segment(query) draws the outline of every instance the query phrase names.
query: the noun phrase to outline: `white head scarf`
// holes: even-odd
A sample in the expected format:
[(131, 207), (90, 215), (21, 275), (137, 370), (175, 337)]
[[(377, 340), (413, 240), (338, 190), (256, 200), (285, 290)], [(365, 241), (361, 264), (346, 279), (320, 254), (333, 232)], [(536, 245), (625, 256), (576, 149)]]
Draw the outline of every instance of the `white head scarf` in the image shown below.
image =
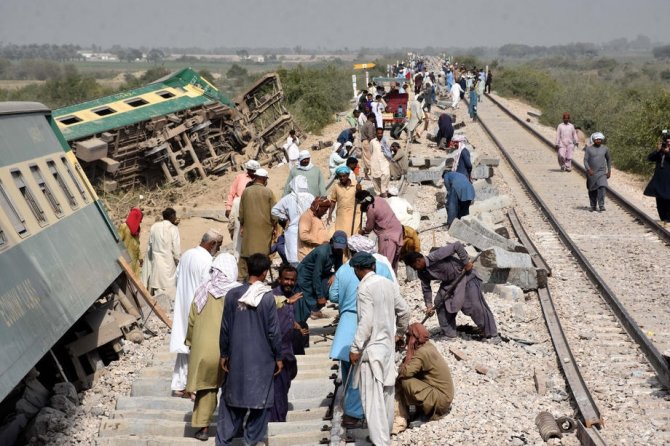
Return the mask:
[(294, 197), (299, 216), (301, 215), (308, 209), (309, 209), (314, 199), (314, 197), (309, 191), (308, 183), (306, 177), (300, 175), (293, 178), (289, 184), (289, 187), (291, 191), (290, 195)]
[(233, 255), (226, 253), (220, 253), (214, 260), (211, 267), (209, 280), (198, 287), (195, 293), (194, 300), (198, 314), (200, 313), (206, 304), (208, 299), (208, 294), (210, 294), (216, 299), (223, 297), (229, 290), (241, 285), (236, 281), (238, 273), (237, 261)]
[(595, 142), (596, 139), (600, 139), (600, 140), (604, 141), (605, 137), (603, 133), (599, 132), (596, 132), (591, 135), (591, 141), (594, 142)]
[(450, 171), (456, 171), (458, 167), (459, 160), (462, 152), (468, 142), (466, 137), (463, 135), (453, 135), (452, 141), (458, 142), (458, 146), (457, 151), (453, 152), (454, 160), (453, 164)]
[(251, 285), (244, 294), (238, 301), (254, 308), (258, 306), (264, 294), (271, 291), (271, 287), (259, 280)]
[(361, 235), (357, 234), (352, 236), (347, 239), (347, 244), (350, 249), (357, 252), (364, 252), (372, 254), (376, 253), (376, 243), (368, 237)]
[[(311, 159), (311, 155), (308, 150), (303, 150), (299, 152), (298, 163), (299, 163), (305, 159)], [(303, 166), (299, 164), (295, 167), (298, 169), (306, 171), (312, 169), (313, 165), (310, 160), (310, 162), (307, 166)]]

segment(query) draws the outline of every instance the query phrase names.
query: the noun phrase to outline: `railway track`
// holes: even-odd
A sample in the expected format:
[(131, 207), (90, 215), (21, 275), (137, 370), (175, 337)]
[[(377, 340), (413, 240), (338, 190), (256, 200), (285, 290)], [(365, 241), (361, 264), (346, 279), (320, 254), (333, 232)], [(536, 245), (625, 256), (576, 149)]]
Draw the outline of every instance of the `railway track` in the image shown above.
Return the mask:
[[(583, 444), (670, 444), (670, 406), (667, 388), (667, 359), (659, 352), (668, 348), (667, 313), (670, 309), (667, 285), (663, 285), (662, 265), (670, 259), (664, 230), (621, 200), (609, 202), (606, 213), (589, 213), (583, 178), (577, 173), (560, 172), (553, 152), (546, 148), (546, 143), (490, 100), (485, 100), (478, 108), (481, 125), (509, 163), (501, 166), (519, 179), (517, 184), (506, 178), (518, 202), (530, 212), (524, 213), (523, 222), (540, 252), (545, 256), (554, 273), (548, 283), (554, 298), (539, 293), (544, 310), (548, 301), (562, 324), (566, 342), (573, 351), (566, 357), (560, 354), (558, 359), (571, 387), (575, 401), (585, 426), (581, 437)], [(580, 371), (586, 388), (574, 387), (567, 369)]]
[[(188, 399), (172, 397), (170, 387), (175, 355), (168, 352), (166, 344), (165, 351), (157, 354), (134, 382), (129, 396), (120, 396), (117, 400), (115, 409), (108, 420), (102, 421), (96, 441), (96, 446), (150, 446), (163, 445), (180, 446), (215, 443), (217, 411), (214, 415), (210, 427), (210, 438), (206, 443), (192, 437), (198, 429), (190, 426), (193, 403)], [(298, 356), (298, 376), (293, 380), (289, 395), (289, 412), (285, 423), (269, 423), (267, 446), (286, 446), (330, 444), (332, 440), (339, 440), (336, 430), (331, 440), (331, 415), (327, 413), (333, 399), (333, 381), (338, 374), (335, 364), (329, 357), (334, 327), (329, 326), (335, 313), (331, 310), (325, 310), (329, 318), (310, 321), (311, 343), (304, 356)], [(236, 439), (234, 445), (243, 445), (242, 439)]]

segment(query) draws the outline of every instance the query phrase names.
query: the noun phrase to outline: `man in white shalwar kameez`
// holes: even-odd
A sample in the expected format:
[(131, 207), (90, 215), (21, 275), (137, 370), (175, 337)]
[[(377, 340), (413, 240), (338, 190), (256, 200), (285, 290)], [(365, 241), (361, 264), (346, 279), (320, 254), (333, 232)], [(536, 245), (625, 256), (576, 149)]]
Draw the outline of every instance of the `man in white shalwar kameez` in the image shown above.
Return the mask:
[(180, 235), (177, 227), (178, 221), (176, 211), (171, 208), (167, 208), (162, 212), (163, 220), (153, 224), (150, 230), (148, 246), (142, 273), (142, 281), (153, 295), (164, 293), (171, 298), (175, 297), (176, 277), (176, 266), (179, 261), (181, 251), (180, 244)]
[(452, 97), (452, 100), (451, 107), (455, 109), (458, 108), (461, 99), (460, 94), (464, 91), (458, 82), (454, 82), (454, 83), (451, 88), (450, 92)]
[(357, 372), (354, 376), (354, 387), (359, 387), (371, 442), (377, 446), (391, 446), (390, 435), (394, 417), (394, 387), (397, 374), (394, 359), (395, 343), (408, 329), (410, 314), (408, 305), (400, 295), (398, 286), (375, 273), (375, 258), (369, 253), (359, 252), (349, 261), (360, 281), (357, 295), (358, 325), (350, 351), (350, 362), (355, 365), (359, 363)]
[(278, 203), (273, 206), (271, 213), (275, 218), (288, 222), (284, 232), (285, 242), (285, 251), (287, 259), (290, 264), (295, 266), (299, 263), (298, 256), (298, 229), (300, 217), (303, 213), (309, 209), (315, 198), (309, 191), (307, 180), (304, 176), (297, 176), (289, 183), (290, 193), (282, 198)]
[(171, 388), (178, 396), (182, 396), (187, 383), (189, 347), (185, 345), (189, 314), (192, 302), (197, 288), (209, 279), (213, 257), (219, 249), (223, 241), (222, 235), (214, 230), (210, 230), (202, 236), (200, 245), (184, 252), (177, 268), (177, 286), (170, 342), (170, 352), (176, 352), (177, 356), (173, 372)]

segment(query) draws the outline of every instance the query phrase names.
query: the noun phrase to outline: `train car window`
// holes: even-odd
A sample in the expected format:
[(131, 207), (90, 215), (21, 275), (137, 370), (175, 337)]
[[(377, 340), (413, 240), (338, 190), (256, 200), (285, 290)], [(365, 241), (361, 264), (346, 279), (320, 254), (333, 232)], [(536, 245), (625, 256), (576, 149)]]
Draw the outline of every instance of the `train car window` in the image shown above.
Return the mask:
[(65, 157), (61, 157), (61, 160), (70, 178), (77, 188), (83, 199), (86, 203), (88, 201), (87, 197), (86, 192), (79, 180), (76, 177)]
[(0, 207), (9, 218), (10, 221), (19, 235), (23, 236), (27, 234), (27, 229), (25, 226), (25, 221), (19, 213), (10, 198), (2, 183), (0, 183)]
[(23, 174), (18, 170), (12, 170), (11, 173), (15, 184), (31, 210), (40, 225), (42, 226), (47, 224), (46, 214), (37, 201), (35, 196), (30, 189), (24, 182)]
[(124, 102), (134, 108), (139, 107), (148, 104), (148, 101), (145, 100), (141, 98), (134, 98), (132, 99), (127, 100)]
[(78, 116), (71, 115), (67, 115), (69, 116), (62, 117), (57, 119), (57, 121), (64, 125), (70, 125), (78, 123), (82, 121), (82, 119), (77, 117)]
[(61, 190), (68, 200), (69, 204), (72, 209), (77, 209), (78, 205), (76, 198), (68, 186), (59, 172), (54, 161), (47, 161), (47, 165), (51, 174), (59, 186)]
[(96, 108), (91, 111), (99, 116), (105, 116), (110, 115), (117, 112), (113, 109), (110, 107), (106, 106), (104, 107)]
[(176, 96), (172, 93), (166, 90), (164, 90), (156, 92), (156, 94), (165, 99), (168, 99), (174, 97)]
[(30, 169), (34, 179), (47, 200), (53, 211), (59, 218), (63, 216), (63, 212), (62, 207), (56, 196), (52, 192), (45, 180), (38, 166), (36, 165), (31, 165)]

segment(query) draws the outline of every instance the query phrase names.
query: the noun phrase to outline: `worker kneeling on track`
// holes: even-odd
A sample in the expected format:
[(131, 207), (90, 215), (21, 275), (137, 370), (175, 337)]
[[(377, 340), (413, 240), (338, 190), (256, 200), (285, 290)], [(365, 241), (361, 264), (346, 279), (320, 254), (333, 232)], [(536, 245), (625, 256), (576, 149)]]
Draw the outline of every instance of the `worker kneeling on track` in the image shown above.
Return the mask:
[[(431, 316), (437, 310), (438, 321), (444, 335), (448, 338), (454, 339), (458, 336), (456, 321), (456, 315), (460, 311), (471, 318), (482, 332), (483, 339), (494, 344), (500, 342), (494, 317), (481, 292), (481, 279), (474, 268), (462, 243), (456, 242), (435, 250), (427, 256), (414, 252), (409, 252), (404, 258), (405, 263), (416, 270), (421, 281), (427, 316)], [(432, 292), (430, 284), (433, 279), (441, 282), (440, 287), (435, 297), (435, 308), (433, 305)], [(464, 275), (461, 280), (460, 275), (464, 271)]]
[(454, 396), (454, 387), (449, 367), (445, 359), (430, 340), (430, 334), (422, 323), (414, 323), (409, 326), (406, 342), (407, 353), (400, 367), (396, 384), (396, 414), (393, 426), (392, 433), (397, 434), (406, 429), (409, 421), (409, 404), (417, 407), (417, 421), (412, 423), (411, 428), (428, 421), (437, 420), (448, 413)]

